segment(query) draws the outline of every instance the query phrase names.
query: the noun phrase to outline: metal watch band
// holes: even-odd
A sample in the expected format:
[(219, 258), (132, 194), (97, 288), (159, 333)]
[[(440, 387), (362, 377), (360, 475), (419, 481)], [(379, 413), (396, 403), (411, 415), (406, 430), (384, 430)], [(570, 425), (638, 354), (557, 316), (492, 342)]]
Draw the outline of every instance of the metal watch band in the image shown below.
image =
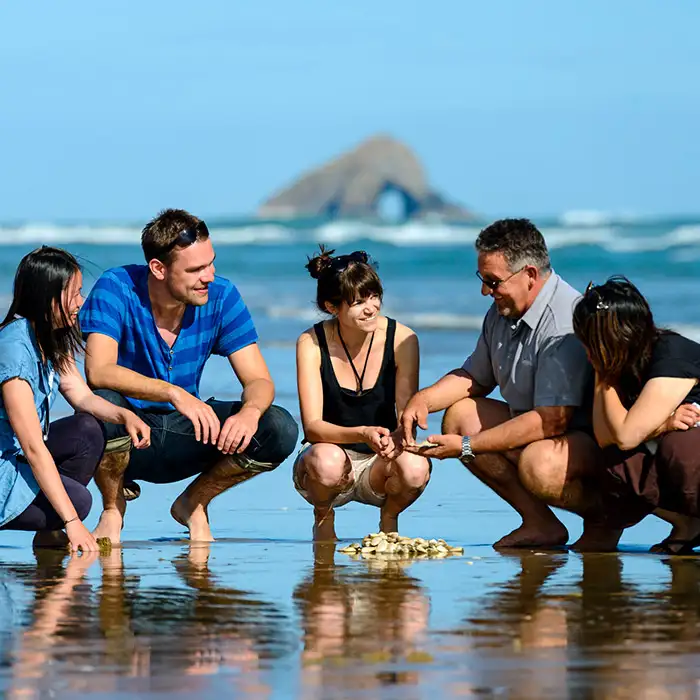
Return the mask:
[(471, 463), (475, 456), (472, 450), (471, 445), (471, 441), (470, 436), (462, 436), (462, 446), (460, 458), (459, 458), (462, 463), (467, 464)]

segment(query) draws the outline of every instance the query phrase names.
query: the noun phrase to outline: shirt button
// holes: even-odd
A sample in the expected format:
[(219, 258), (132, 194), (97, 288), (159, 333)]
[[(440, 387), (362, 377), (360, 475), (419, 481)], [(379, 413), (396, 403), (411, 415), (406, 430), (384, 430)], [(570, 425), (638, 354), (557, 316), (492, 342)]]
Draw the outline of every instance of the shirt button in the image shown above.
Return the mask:
[(168, 369), (170, 371), (172, 371), (173, 367), (172, 369), (172, 366), (169, 366)]
[(174, 353), (174, 352), (171, 348), (170, 353), (171, 357)]

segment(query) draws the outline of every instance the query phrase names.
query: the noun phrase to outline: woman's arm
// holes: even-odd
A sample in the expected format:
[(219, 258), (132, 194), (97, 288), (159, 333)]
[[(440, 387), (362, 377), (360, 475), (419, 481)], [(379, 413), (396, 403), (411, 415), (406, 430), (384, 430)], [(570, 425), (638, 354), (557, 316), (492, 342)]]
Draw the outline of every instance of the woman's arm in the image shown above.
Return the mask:
[(24, 379), (14, 378), (2, 383), (2, 399), (12, 428), (41, 490), (46, 496), (51, 505), (65, 524), (71, 523), (72, 527), (67, 532), (74, 549), (80, 546), (85, 550), (94, 551), (98, 550), (95, 540), (82, 524), (62, 482), (54, 461), (44, 441), (40, 421), (34, 402), (34, 395), (30, 386)]
[(417, 335), (409, 328), (397, 322), (395, 342), (396, 378), (396, 392), (395, 397), (397, 414), (399, 422), (404, 409), (411, 398), (417, 393), (419, 385), (419, 343)]
[(607, 386), (601, 387), (601, 397), (602, 413), (607, 423), (614, 443), (623, 450), (632, 450), (647, 440), (659, 434), (659, 429), (664, 425), (671, 414), (682, 402), (697, 382), (695, 378), (655, 377), (645, 384), (640, 395), (629, 411), (625, 409), (615, 388)]
[(313, 330), (308, 330), (301, 335), (297, 342), (296, 354), (297, 360), (297, 380), (302, 422), (305, 438), (312, 443), (327, 443), (336, 444), (368, 442), (369, 437), (366, 425), (349, 428), (336, 425), (323, 420), (323, 394), (321, 378), (321, 358), (320, 349)]
[(71, 361), (66, 370), (61, 373), (59, 388), (61, 393), (74, 410), (90, 414), (103, 421), (116, 424), (123, 424), (129, 434), (136, 449), (142, 449), (150, 445), (150, 428), (131, 411), (115, 405), (93, 393), (81, 375), (74, 361)]
[(596, 372), (592, 418), (594, 435), (599, 446), (603, 448), (615, 443), (616, 442), (611, 430), (604, 408), (603, 396), (607, 386), (600, 382)]

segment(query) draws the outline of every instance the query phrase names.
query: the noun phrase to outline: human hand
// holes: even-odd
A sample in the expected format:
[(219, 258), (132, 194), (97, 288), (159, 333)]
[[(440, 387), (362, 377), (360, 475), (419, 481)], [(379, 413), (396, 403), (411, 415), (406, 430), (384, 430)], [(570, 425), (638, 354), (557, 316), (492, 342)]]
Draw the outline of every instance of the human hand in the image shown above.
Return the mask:
[(459, 458), (462, 453), (462, 437), (458, 435), (430, 435), (427, 441), (436, 446), (424, 447), (413, 444), (404, 446), (405, 451), (425, 457), (438, 459), (455, 458)]
[(389, 437), (391, 433), (387, 428), (380, 426), (369, 426), (362, 429), (363, 440), (375, 453), (380, 454), (383, 448), (383, 440)]
[(387, 437), (382, 438), (382, 449), (379, 453), (381, 457), (387, 461), (393, 461), (402, 453), (404, 448), (403, 441), (403, 432), (400, 428), (398, 428)]
[(401, 422), (402, 442), (404, 446), (413, 445), (416, 425), (422, 429), (427, 430), (427, 424), (429, 409), (427, 402), (418, 393), (409, 401), (404, 410), (401, 417)]
[(151, 429), (146, 423), (133, 412), (128, 410), (124, 410), (122, 416), (122, 422), (132, 441), (132, 444), (135, 449), (144, 449), (150, 446), (151, 440)]
[(66, 534), (69, 540), (71, 552), (76, 553), (79, 549), (83, 552), (99, 552), (99, 547), (94, 537), (79, 519), (69, 521), (65, 526)]
[(227, 454), (242, 453), (247, 449), (253, 436), (257, 432), (260, 416), (260, 412), (257, 408), (251, 407), (244, 407), (236, 414), (231, 416), (227, 419), (222, 427), (218, 438), (217, 447), (222, 453)]
[(664, 424), (664, 432), (668, 432), (680, 430), (684, 431), (695, 426), (700, 420), (700, 408), (695, 404), (681, 404), (669, 417)]
[(220, 429), (220, 423), (217, 415), (211, 406), (179, 387), (175, 387), (172, 397), (171, 402), (178, 412), (187, 417), (192, 423), (194, 427), (196, 440), (208, 444), (216, 444)]

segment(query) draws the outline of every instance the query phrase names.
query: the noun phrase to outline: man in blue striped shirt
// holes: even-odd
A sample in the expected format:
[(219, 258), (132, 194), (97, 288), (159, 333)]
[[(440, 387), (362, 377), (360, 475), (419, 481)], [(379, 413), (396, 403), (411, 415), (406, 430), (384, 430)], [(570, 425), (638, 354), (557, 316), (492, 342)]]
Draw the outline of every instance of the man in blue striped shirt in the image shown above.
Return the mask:
[[(287, 411), (272, 404), (275, 388), (257, 344), (258, 337), (249, 311), (234, 284), (215, 275), (214, 251), (205, 222), (183, 210), (167, 209), (147, 224), (142, 233), (142, 246), (147, 265), (130, 265), (106, 271), (94, 285), (81, 311), (81, 327), (88, 340), (85, 367), (89, 383), (105, 399), (133, 410), (151, 426), (151, 448), (132, 452), (130, 442), (122, 426), (105, 425), (109, 446), (94, 478), (103, 498), (103, 512), (94, 534), (119, 543), (127, 496), (138, 496), (137, 480), (166, 484), (198, 475), (171, 506), (172, 518), (188, 528), (192, 541), (213, 541), (206, 510), (212, 498), (262, 471), (272, 470), (290, 455), (297, 441), (298, 427)], [(240, 401), (200, 400), (199, 385), (206, 360), (213, 354), (227, 357), (244, 390)]]

